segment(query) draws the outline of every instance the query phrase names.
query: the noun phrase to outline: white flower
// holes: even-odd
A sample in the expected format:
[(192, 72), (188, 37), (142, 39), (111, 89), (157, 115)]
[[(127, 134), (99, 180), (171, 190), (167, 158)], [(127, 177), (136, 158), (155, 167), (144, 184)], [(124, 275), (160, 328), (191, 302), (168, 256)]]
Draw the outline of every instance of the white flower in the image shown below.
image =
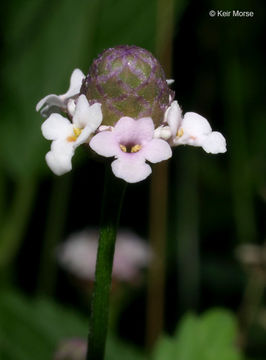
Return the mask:
[[(62, 267), (78, 277), (89, 280), (94, 280), (98, 244), (99, 232), (95, 229), (90, 229), (71, 235), (67, 241), (60, 245), (57, 251), (57, 258)], [(141, 274), (141, 270), (146, 267), (147, 267), (151, 259), (151, 251), (147, 243), (134, 233), (126, 229), (122, 229), (118, 231), (115, 249), (113, 268), (112, 276), (122, 281), (134, 282)]]
[(208, 153), (216, 154), (217, 153), (222, 153), (226, 152), (226, 141), (223, 135), (219, 132), (213, 131), (209, 123), (205, 118), (200, 115), (193, 112), (186, 112), (182, 119), (182, 113), (177, 101), (173, 101), (170, 107), (166, 110), (165, 117), (165, 121), (169, 126), (171, 130), (172, 138), (172, 145), (188, 145), (201, 147)]
[(49, 140), (52, 140), (51, 150), (46, 155), (46, 161), (51, 170), (57, 175), (61, 175), (71, 170), (72, 168), (71, 160), (75, 150), (79, 145), (86, 142), (91, 134), (100, 126), (102, 119), (101, 104), (97, 103), (90, 106), (84, 94), (78, 98), (73, 118), (72, 123), (67, 119), (59, 114), (55, 113), (51, 114), (47, 120), (42, 125), (41, 129), (44, 137)]
[[(73, 115), (73, 103), (72, 98), (79, 95), (82, 82), (85, 77), (81, 70), (75, 69), (72, 73), (70, 81), (70, 85), (68, 90), (65, 94), (59, 95), (52, 94), (48, 95), (39, 101), (36, 107), (36, 111), (40, 110), (42, 117), (47, 117), (51, 114), (57, 112), (61, 110), (70, 110), (70, 114)], [(70, 104), (67, 103), (70, 101)]]
[(157, 138), (161, 138), (165, 140), (167, 140), (171, 138), (173, 134), (177, 134), (177, 130), (181, 123), (182, 119), (182, 111), (177, 101), (173, 101), (170, 106), (169, 106), (165, 112), (164, 117), (163, 125), (159, 126), (154, 132), (154, 137)]

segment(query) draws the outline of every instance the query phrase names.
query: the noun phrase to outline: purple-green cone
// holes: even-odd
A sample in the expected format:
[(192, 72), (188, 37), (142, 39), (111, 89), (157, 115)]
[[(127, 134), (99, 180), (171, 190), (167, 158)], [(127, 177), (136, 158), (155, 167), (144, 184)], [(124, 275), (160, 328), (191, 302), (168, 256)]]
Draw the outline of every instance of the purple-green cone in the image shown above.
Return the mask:
[(163, 120), (165, 111), (170, 104), (169, 95), (173, 100), (174, 96), (174, 92), (168, 87), (163, 69), (155, 57), (148, 51), (139, 47), (126, 45), (107, 49), (94, 60), (85, 79), (81, 88), (81, 93), (85, 94), (90, 104), (97, 102), (102, 103), (103, 120), (102, 125), (113, 125), (123, 116), (128, 116), (137, 119), (144, 117), (151, 117), (157, 127)]

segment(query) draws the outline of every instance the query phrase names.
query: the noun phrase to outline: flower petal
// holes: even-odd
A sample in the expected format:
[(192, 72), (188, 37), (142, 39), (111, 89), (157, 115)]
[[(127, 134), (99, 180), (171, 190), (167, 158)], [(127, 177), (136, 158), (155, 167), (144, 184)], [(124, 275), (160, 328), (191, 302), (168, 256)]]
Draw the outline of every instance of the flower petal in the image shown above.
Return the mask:
[(44, 117), (48, 117), (52, 113), (57, 112), (61, 109), (66, 110), (67, 107), (66, 100), (71, 97), (75, 96), (79, 94), (83, 79), (85, 78), (85, 75), (79, 69), (75, 69), (72, 73), (70, 81), (70, 86), (68, 90), (65, 94), (61, 95), (52, 94), (48, 95), (39, 101), (36, 106), (36, 111), (42, 110), (41, 111), (41, 115)]
[(162, 125), (160, 126), (154, 130), (154, 134), (153, 137), (155, 138), (159, 138), (157, 139), (161, 138), (165, 140), (168, 140), (172, 135), (172, 133), (169, 126), (164, 126)]
[(42, 133), (45, 138), (49, 140), (56, 140), (61, 138), (65, 138), (73, 133), (73, 126), (68, 119), (65, 118), (59, 114), (55, 113), (54, 113), (49, 116), (49, 117), (42, 125), (41, 127)]
[(65, 141), (54, 141), (51, 147), (51, 151), (46, 154), (46, 160), (47, 164), (52, 171), (57, 175), (59, 176), (71, 171), (72, 167), (71, 160), (74, 153), (73, 145)]
[(74, 70), (71, 75), (70, 81), (70, 85), (68, 91), (64, 94), (60, 96), (65, 99), (66, 99), (79, 94), (83, 79), (86, 77), (80, 69), (74, 69)]
[(142, 118), (138, 120), (128, 117), (122, 117), (116, 124), (114, 128), (114, 133), (116, 138), (119, 143), (134, 143), (142, 144), (152, 139), (154, 130), (154, 126), (153, 122), (151, 118)]
[(198, 114), (193, 112), (186, 112), (184, 116), (181, 126), (183, 130), (185, 135), (197, 137), (203, 135), (207, 135), (211, 133), (212, 131), (211, 127), (209, 123), (205, 118)]
[(144, 162), (144, 159), (136, 159), (138, 160), (126, 158), (128, 159), (126, 159), (120, 158), (112, 162), (111, 167), (112, 165), (112, 170), (115, 176), (124, 180), (129, 183), (135, 183), (141, 181), (145, 179), (150, 175), (152, 171), (150, 166)]
[(177, 101), (173, 101), (170, 107), (169, 106), (165, 113), (164, 119), (168, 124), (171, 130), (172, 136), (176, 136), (177, 131), (179, 126), (180, 126), (182, 119), (182, 111)]
[(170, 85), (174, 83), (176, 81), (173, 79), (167, 79), (166, 81), (168, 86), (169, 85)]
[(36, 111), (40, 111), (40, 112), (43, 117), (47, 117), (53, 112), (55, 112), (59, 110), (57, 109), (64, 106), (62, 99), (60, 99), (60, 97), (54, 94), (49, 94), (51, 95), (48, 95), (39, 101), (36, 106)]
[(214, 131), (211, 134), (207, 136), (203, 142), (202, 147), (207, 153), (217, 154), (218, 153), (225, 153), (226, 151), (226, 141), (223, 135), (219, 132)]
[(80, 135), (79, 135), (77, 139), (74, 143), (74, 148), (76, 148), (80, 145), (86, 142), (87, 142), (87, 141), (92, 133), (91, 127), (88, 124), (82, 131)]
[(73, 119), (73, 122), (77, 127), (82, 128), (87, 127), (85, 126), (90, 126), (91, 130), (91, 132), (95, 131), (100, 125), (102, 121), (101, 103), (96, 103), (91, 106), (89, 104), (87, 99), (85, 95), (81, 94), (78, 99)]
[(89, 123), (92, 130), (93, 131), (94, 131), (101, 125), (103, 117), (101, 107), (102, 106), (100, 103), (96, 103), (92, 105), (91, 104), (89, 111), (90, 109), (90, 119)]
[(73, 121), (74, 125), (79, 128), (83, 128), (88, 124), (89, 120), (89, 115), (88, 117), (90, 107), (87, 99), (85, 95), (80, 95), (77, 101), (77, 102), (74, 114)]
[(113, 132), (107, 131), (103, 131), (103, 132), (96, 134), (91, 140), (89, 144), (92, 149), (93, 150), (100, 155), (106, 157), (111, 157), (117, 155), (120, 151), (118, 144), (115, 140)]
[(148, 143), (143, 150), (144, 157), (149, 161), (153, 163), (161, 162), (161, 161), (169, 159), (172, 155), (172, 152), (171, 148), (167, 142), (161, 139), (154, 139)]

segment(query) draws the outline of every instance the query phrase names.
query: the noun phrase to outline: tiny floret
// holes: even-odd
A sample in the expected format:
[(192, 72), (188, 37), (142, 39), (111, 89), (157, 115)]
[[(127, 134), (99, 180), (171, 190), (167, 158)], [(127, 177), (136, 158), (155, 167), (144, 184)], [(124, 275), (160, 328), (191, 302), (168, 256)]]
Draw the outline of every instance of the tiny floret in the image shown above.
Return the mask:
[(208, 153), (216, 154), (226, 152), (226, 141), (223, 135), (219, 132), (213, 131), (209, 123), (205, 118), (198, 114), (193, 112), (186, 112), (183, 118), (181, 109), (178, 104), (175, 100), (171, 105), (167, 110), (165, 114), (165, 120), (169, 127), (171, 131), (171, 141), (173, 146), (182, 145), (189, 145), (194, 146), (201, 147)]
[(46, 96), (37, 103), (36, 107), (36, 111), (40, 111), (41, 115), (46, 118), (51, 114), (55, 112), (66, 111), (69, 109), (72, 116), (74, 111), (73, 107), (74, 103), (73, 104), (73, 99), (79, 95), (82, 82), (85, 77), (81, 70), (75, 69), (72, 73), (70, 81), (70, 85), (68, 90), (65, 94), (59, 95), (51, 94)]
[(46, 154), (46, 161), (51, 170), (57, 175), (61, 175), (72, 170), (72, 165), (71, 160), (76, 148), (87, 141), (92, 133), (100, 126), (102, 119), (101, 104), (96, 103), (90, 106), (85, 96), (81, 95), (78, 99), (72, 122), (61, 115), (56, 113), (51, 114), (47, 120), (42, 125), (42, 132), (44, 137), (49, 140), (52, 140), (51, 150)]

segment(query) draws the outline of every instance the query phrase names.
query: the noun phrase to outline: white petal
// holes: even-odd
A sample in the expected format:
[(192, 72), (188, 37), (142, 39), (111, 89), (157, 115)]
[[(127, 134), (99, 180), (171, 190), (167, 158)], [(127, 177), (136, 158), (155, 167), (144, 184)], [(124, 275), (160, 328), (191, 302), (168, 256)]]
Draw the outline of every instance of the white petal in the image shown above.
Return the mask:
[(210, 134), (212, 131), (211, 127), (209, 123), (205, 118), (198, 114), (193, 112), (187, 112), (184, 116), (183, 120), (181, 124), (181, 128), (183, 129), (185, 135), (190, 136), (196, 137)]
[(74, 116), (73, 118), (73, 122), (77, 127), (82, 128), (87, 127), (85, 126), (90, 126), (91, 130), (91, 131), (95, 131), (100, 125), (102, 121), (101, 103), (96, 103), (91, 106), (89, 104), (87, 99), (85, 95), (80, 95), (77, 101), (77, 103)]
[(74, 147), (76, 148), (80, 145), (86, 142), (89, 138), (92, 133), (91, 128), (90, 126), (86, 126), (82, 131), (80, 135), (79, 135), (77, 139), (74, 143)]
[(63, 99), (66, 99), (79, 94), (83, 79), (86, 77), (80, 69), (76, 69), (72, 72), (70, 82), (70, 86), (68, 90), (65, 94), (61, 95)]
[(69, 99), (67, 102), (67, 110), (70, 115), (73, 116), (75, 112), (76, 107), (76, 103), (74, 99)]
[(92, 131), (94, 131), (101, 125), (103, 117), (101, 109), (101, 105), (100, 103), (96, 103), (90, 106), (90, 121), (89, 123), (91, 127)]
[(87, 99), (85, 95), (80, 95), (77, 101), (77, 102), (73, 119), (73, 123), (74, 123), (76, 127), (80, 128), (84, 128), (88, 123), (90, 119), (89, 120), (89, 116), (90, 110), (89, 112), (90, 106)]
[(74, 153), (74, 151), (73, 146), (65, 141), (54, 141), (51, 147), (51, 151), (46, 154), (46, 160), (47, 164), (52, 171), (57, 175), (62, 175), (70, 171), (71, 171), (72, 167), (71, 160)]
[(169, 106), (165, 113), (164, 119), (168, 124), (171, 130), (172, 135), (175, 136), (176, 136), (177, 130), (181, 123), (182, 119), (182, 111), (177, 101), (173, 101), (170, 107)]
[(109, 130), (107, 131), (113, 131), (114, 129), (114, 127), (110, 126), (102, 125), (100, 127), (99, 125), (98, 131), (100, 132)]
[(59, 96), (54, 94), (50, 94), (43, 98), (37, 103), (36, 107), (36, 111), (39, 111), (47, 102), (47, 104), (60, 106), (62, 102), (62, 101), (59, 97)]
[(72, 135), (73, 131), (73, 126), (68, 119), (65, 118), (59, 114), (53, 113), (42, 125), (41, 127), (42, 133), (45, 138), (49, 140), (56, 140), (61, 138), (65, 138), (68, 136)]
[(226, 141), (223, 135), (219, 132), (214, 131), (209, 135), (206, 137), (202, 145), (202, 148), (208, 153), (216, 154), (218, 153), (222, 153), (226, 152)]
[(54, 112), (59, 112), (57, 111), (61, 108), (64, 108), (64, 104), (61, 98), (58, 96), (54, 94), (49, 94), (51, 95), (48, 95), (39, 101), (36, 106), (36, 111), (42, 110), (40, 112), (42, 116), (46, 118)]
[(172, 134), (169, 126), (159, 126), (154, 132), (154, 136), (152, 137), (157, 138), (161, 138), (165, 140), (168, 140), (171, 136)]
[(151, 167), (147, 164), (144, 161), (144, 159), (138, 160), (140, 159), (134, 160), (134, 159), (130, 161), (123, 159), (118, 159), (114, 161), (113, 161), (111, 165), (112, 166), (112, 170), (115, 176), (124, 180), (129, 183), (135, 183), (143, 180), (147, 178), (151, 173)]
[(176, 81), (173, 79), (167, 79), (166, 81), (168, 85), (170, 85), (174, 83)]

